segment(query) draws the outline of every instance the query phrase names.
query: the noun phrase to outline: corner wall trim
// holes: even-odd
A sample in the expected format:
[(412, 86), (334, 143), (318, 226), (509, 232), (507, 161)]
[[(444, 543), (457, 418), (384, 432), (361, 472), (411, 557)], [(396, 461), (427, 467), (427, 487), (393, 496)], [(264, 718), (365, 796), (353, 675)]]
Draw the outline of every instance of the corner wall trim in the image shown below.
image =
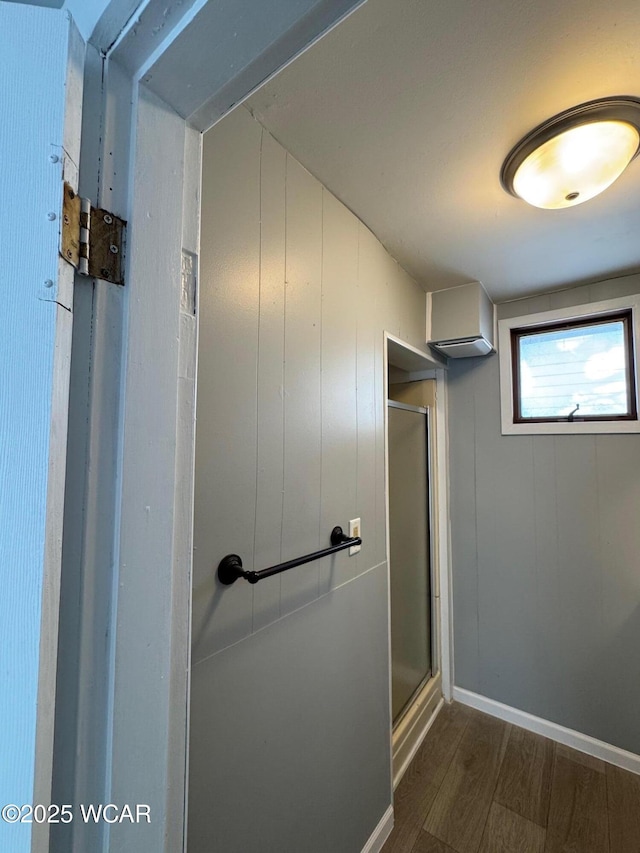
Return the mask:
[(461, 703), (567, 746), (631, 772), (640, 775), (640, 756), (576, 731), (538, 717), (459, 687), (453, 687), (453, 699)]
[(394, 818), (393, 805), (390, 805), (386, 811), (367, 842), (361, 853), (380, 853), (393, 828), (394, 822)]

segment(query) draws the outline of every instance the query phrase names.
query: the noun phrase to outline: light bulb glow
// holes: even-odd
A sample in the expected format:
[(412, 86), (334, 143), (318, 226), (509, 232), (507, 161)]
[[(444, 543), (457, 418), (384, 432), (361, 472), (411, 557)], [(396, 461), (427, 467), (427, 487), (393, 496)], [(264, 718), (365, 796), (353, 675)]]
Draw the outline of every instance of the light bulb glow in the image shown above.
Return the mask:
[(528, 155), (518, 168), (513, 178), (513, 189), (515, 193), (533, 206), (548, 209), (556, 209), (574, 206), (594, 197), (613, 183), (625, 169), (636, 153), (640, 144), (640, 135), (633, 125), (625, 121), (607, 120), (580, 124), (557, 135), (545, 142)]

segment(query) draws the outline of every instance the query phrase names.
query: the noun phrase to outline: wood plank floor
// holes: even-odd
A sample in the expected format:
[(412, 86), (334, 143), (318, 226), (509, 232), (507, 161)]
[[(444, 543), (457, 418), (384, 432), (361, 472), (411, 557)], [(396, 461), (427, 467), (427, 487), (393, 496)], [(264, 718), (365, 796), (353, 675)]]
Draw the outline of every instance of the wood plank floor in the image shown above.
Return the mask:
[(381, 853), (640, 853), (640, 777), (459, 704), (444, 706), (394, 794), (394, 828)]

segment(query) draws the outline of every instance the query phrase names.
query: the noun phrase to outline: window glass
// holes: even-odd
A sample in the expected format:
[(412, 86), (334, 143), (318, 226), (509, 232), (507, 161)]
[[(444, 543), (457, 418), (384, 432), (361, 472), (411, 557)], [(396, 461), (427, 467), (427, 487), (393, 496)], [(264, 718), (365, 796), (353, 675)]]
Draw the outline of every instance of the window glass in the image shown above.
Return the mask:
[(514, 421), (635, 418), (635, 396), (631, 390), (634, 386), (630, 353), (630, 314), (626, 312), (598, 320), (579, 321), (552, 326), (512, 330), (512, 344), (514, 360)]

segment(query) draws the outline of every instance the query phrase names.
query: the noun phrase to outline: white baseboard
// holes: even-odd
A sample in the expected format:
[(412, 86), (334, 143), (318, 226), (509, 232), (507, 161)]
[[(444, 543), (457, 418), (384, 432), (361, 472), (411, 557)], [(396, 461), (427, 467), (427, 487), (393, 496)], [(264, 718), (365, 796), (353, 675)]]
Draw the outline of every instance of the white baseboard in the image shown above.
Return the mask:
[(634, 773), (640, 775), (640, 756), (552, 722), (543, 719), (472, 692), (455, 686), (452, 693), (454, 700), (517, 726), (548, 738), (554, 741)]
[(393, 807), (391, 804), (386, 811), (367, 842), (361, 853), (380, 853), (393, 828), (394, 822), (394, 816)]
[(394, 730), (392, 741), (393, 763), (393, 787), (395, 791), (405, 772), (420, 747), (433, 723), (444, 704), (441, 687), (441, 676), (439, 674), (430, 680), (416, 700), (414, 704)]

